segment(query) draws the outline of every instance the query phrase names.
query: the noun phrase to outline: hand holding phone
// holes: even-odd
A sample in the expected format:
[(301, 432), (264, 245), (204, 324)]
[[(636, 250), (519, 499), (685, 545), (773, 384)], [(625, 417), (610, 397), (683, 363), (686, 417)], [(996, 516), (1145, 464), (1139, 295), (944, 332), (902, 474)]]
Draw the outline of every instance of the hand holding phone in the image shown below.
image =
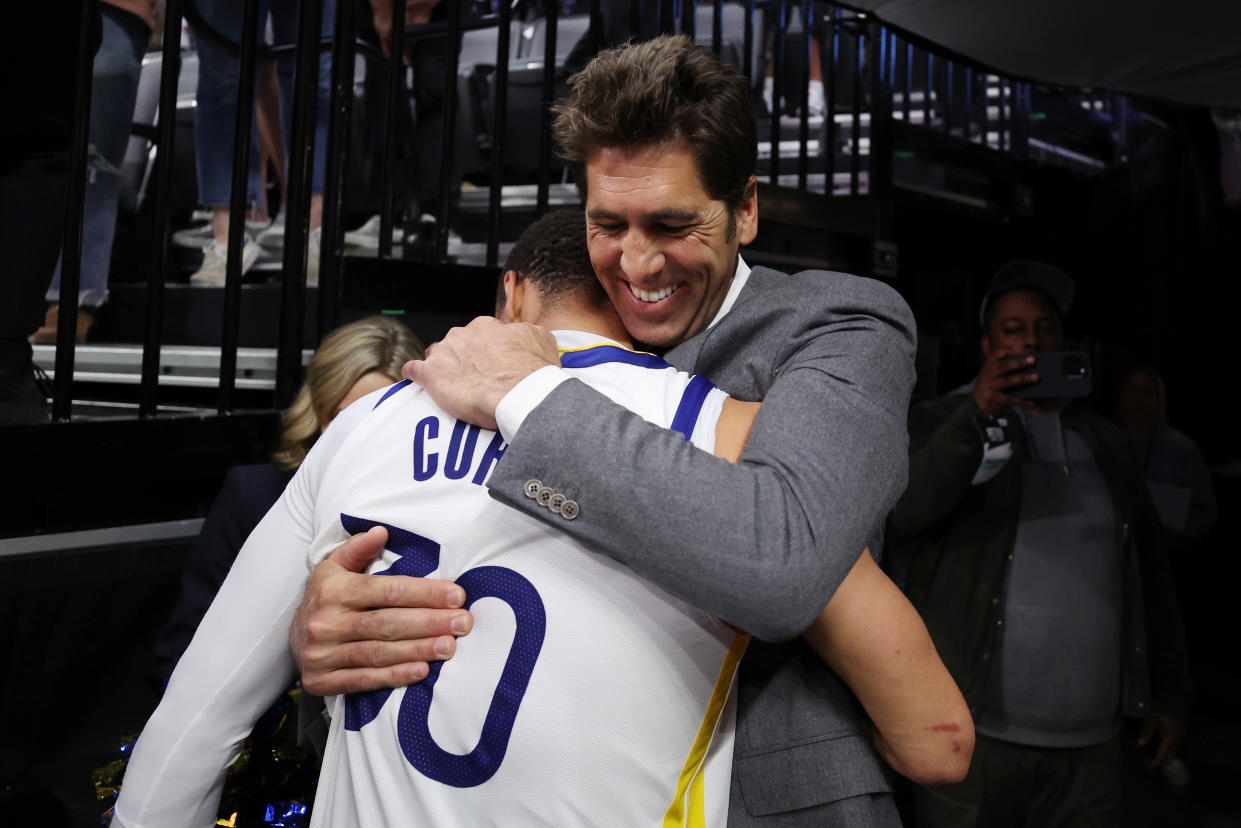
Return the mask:
[(1079, 351), (1047, 352), (1034, 354), (1034, 363), (1027, 372), (1036, 374), (1038, 378), (1034, 382), (1013, 387), (1009, 392), (1014, 397), (1030, 400), (1078, 398), (1086, 396), (1091, 392), (1092, 380), (1089, 357), (1084, 353)]

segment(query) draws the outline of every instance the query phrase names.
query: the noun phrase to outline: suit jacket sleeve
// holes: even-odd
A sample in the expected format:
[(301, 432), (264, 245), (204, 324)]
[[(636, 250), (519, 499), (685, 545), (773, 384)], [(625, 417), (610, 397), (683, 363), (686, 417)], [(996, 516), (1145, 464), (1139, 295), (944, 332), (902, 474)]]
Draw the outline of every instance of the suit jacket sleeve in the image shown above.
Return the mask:
[[(753, 376), (752, 397), (765, 401), (739, 464), (734, 465), (692, 448), (679, 434), (651, 425), (577, 381), (564, 382), (527, 417), (489, 481), (492, 496), (556, 526), (623, 563), (671, 593), (768, 641), (797, 637), (820, 612), (880, 525), (903, 487), (908, 460), (905, 421), (913, 374), (914, 324), (907, 306), (893, 290), (875, 281), (833, 274), (810, 282), (791, 276), (787, 287), (747, 300), (755, 304), (731, 311), (755, 318), (753, 331), (723, 322), (705, 336), (727, 335), (737, 386)], [(578, 502), (581, 514), (568, 522), (526, 497), (522, 487), (532, 478)], [(714, 380), (711, 358), (702, 358), (697, 367)]]

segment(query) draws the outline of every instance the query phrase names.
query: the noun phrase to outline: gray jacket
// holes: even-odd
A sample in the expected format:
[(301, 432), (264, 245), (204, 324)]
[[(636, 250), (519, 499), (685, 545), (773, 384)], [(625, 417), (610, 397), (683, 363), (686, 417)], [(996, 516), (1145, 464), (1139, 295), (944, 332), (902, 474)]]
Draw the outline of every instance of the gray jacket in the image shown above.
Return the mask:
[[(735, 827), (778, 813), (782, 825), (883, 825), (898, 824), (883, 766), (870, 746), (855, 699), (798, 637), (820, 612), (902, 492), (907, 472), (906, 412), (913, 382), (914, 322), (905, 301), (883, 283), (839, 273), (808, 271), (791, 276), (755, 267), (735, 306), (717, 325), (664, 355), (677, 367), (707, 376), (737, 398), (764, 401), (739, 465), (697, 451), (676, 433), (653, 426), (577, 381), (564, 382), (529, 415), (488, 481), (492, 496), (568, 532), (677, 596), (755, 635), (741, 668), (738, 725), (729, 823)], [(533, 478), (579, 503), (581, 513), (568, 522), (524, 496), (522, 487)]]

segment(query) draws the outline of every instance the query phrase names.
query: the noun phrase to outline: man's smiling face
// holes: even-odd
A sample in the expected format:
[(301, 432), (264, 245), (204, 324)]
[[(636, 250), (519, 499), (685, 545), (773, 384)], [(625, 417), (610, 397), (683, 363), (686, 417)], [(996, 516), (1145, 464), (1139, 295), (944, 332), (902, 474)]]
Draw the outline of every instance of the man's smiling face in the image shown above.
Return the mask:
[(723, 201), (711, 197), (702, 185), (694, 154), (682, 140), (657, 145), (600, 149), (587, 161), (587, 240), (593, 267), (631, 336), (642, 342), (662, 348), (673, 347), (705, 329), (722, 304), (735, 273), (739, 245), (751, 242), (757, 231), (757, 201), (752, 177), (745, 197), (733, 212), (733, 222)]

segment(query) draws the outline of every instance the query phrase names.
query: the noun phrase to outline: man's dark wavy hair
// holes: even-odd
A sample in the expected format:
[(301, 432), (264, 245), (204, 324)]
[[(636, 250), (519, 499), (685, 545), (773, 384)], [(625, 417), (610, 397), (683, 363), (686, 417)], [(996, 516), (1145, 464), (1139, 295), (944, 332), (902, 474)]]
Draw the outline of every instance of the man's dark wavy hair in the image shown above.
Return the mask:
[[(514, 270), (521, 279), (528, 279), (536, 288), (545, 307), (552, 306), (575, 294), (595, 307), (607, 301), (607, 296), (595, 275), (587, 247), (585, 216), (580, 210), (562, 210), (548, 213), (534, 222), (522, 233), (506, 259), (505, 270)], [(497, 314), (505, 303), (502, 272), (497, 290)]]
[(702, 185), (712, 198), (722, 200), (731, 213), (744, 198), (748, 179), (756, 171), (757, 133), (747, 79), (709, 50), (685, 36), (664, 36), (603, 51), (570, 80), (570, 93), (554, 110), (557, 116), (553, 128), (563, 156), (573, 166), (580, 192), (585, 196), (585, 163), (598, 149), (644, 147), (682, 138), (697, 158)]

